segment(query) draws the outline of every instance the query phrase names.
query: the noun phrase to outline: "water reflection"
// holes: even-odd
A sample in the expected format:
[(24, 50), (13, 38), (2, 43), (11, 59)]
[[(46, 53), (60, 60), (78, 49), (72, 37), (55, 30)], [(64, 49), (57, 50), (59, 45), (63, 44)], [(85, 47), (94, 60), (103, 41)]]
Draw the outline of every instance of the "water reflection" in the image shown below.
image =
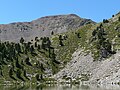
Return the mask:
[(89, 90), (91, 88), (87, 85), (82, 85), (78, 88), (80, 88), (84, 90), (87, 89), (85, 90)]
[(67, 84), (69, 85), (48, 85), (44, 86), (46, 85), (32, 86), (0, 86), (0, 90), (120, 90), (120, 86), (118, 85), (71, 85)]

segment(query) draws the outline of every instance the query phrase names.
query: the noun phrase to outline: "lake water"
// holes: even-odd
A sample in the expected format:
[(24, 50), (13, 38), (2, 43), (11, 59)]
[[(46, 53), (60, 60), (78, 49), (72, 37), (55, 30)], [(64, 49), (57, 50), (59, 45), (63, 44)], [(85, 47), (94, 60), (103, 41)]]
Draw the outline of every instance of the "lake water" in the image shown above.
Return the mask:
[(75, 85), (77, 86), (73, 85), (53, 85), (55, 86), (51, 85), (53, 86), (44, 86), (46, 87), (40, 86), (0, 86), (0, 90), (120, 90), (120, 86), (118, 85), (100, 85), (102, 86), (96, 85)]

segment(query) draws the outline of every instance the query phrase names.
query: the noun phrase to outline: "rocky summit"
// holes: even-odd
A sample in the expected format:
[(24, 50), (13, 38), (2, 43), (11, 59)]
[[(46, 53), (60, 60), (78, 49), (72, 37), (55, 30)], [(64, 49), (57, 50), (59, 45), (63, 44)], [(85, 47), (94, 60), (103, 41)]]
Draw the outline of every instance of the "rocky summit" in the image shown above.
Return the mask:
[(7, 24), (3, 25), (4, 24), (0, 25), (0, 40), (5, 41), (13, 41), (18, 42), (21, 37), (24, 37), (26, 41), (33, 39), (35, 37), (51, 36), (51, 34), (56, 34), (66, 32), (72, 30), (74, 30), (80, 28), (80, 27), (90, 23), (96, 23), (94, 22), (93, 21), (89, 19), (85, 19), (81, 18), (78, 16), (74, 14), (71, 14), (67, 15), (63, 15), (49, 16), (43, 17), (36, 20), (34, 20), (30, 22), (20, 22)]

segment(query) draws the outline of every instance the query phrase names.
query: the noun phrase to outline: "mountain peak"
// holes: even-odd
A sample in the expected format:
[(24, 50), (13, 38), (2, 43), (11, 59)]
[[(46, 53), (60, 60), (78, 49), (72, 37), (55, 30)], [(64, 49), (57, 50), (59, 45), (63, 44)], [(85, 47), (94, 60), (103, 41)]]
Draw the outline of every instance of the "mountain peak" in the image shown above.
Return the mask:
[(4, 25), (0, 25), (0, 36), (1, 40), (6, 41), (6, 40), (11, 41), (15, 41), (19, 42), (17, 41), (22, 37), (24, 37), (26, 41), (30, 40), (35, 37), (40, 37), (49, 36), (47, 37), (51, 36), (51, 32), (55, 32), (53, 33), (56, 34), (66, 32), (70, 30), (74, 30), (80, 28), (80, 27), (89, 23), (96, 23), (94, 22), (93, 21), (89, 19), (85, 19), (81, 18), (75, 14), (69, 14), (67, 15), (60, 15), (48, 16), (42, 17), (38, 19), (34, 20), (30, 22), (21, 22), (8, 24)]

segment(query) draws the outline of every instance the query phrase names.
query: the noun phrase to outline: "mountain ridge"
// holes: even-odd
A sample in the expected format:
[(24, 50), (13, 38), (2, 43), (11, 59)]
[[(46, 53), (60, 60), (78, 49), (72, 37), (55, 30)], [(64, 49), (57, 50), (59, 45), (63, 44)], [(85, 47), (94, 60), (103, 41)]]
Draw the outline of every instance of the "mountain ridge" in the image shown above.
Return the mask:
[(81, 18), (78, 16), (74, 14), (70, 14), (66, 15), (61, 15), (47, 16), (39, 18), (30, 22), (18, 22), (7, 24), (0, 24), (0, 39), (4, 41), (14, 41), (18, 42), (18, 40), (22, 37), (24, 37), (27, 41), (32, 39), (34, 37), (41, 37), (46, 36), (50, 37), (51, 36), (51, 32), (55, 32), (53, 33), (56, 34), (66, 32), (70, 30), (74, 30), (77, 29), (82, 26), (88, 23), (92, 23), (95, 24), (95, 22), (89, 19), (85, 19)]

